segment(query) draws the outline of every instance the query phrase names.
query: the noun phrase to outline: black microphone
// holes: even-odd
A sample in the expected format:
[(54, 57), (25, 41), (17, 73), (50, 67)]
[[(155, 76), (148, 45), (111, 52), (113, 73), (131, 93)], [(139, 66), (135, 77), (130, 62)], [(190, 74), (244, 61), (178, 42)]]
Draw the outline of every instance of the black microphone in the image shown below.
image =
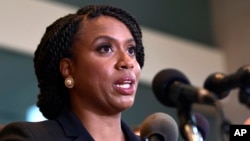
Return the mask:
[(204, 88), (205, 88), (215, 93), (219, 99), (222, 99), (228, 96), (230, 92), (230, 90), (237, 88), (243, 89), (243, 91), (246, 90), (246, 93), (250, 87), (250, 65), (245, 65), (237, 70), (237, 72), (230, 75), (226, 75), (222, 73), (217, 72), (212, 74), (207, 77), (204, 83)]
[(190, 105), (193, 103), (212, 104), (210, 105), (214, 104), (214, 103), (216, 99), (215, 95), (210, 93), (210, 92), (205, 89), (192, 86), (187, 78), (184, 74), (177, 70), (173, 69), (165, 69), (156, 74), (154, 78), (152, 83), (153, 91), (157, 99), (164, 105), (172, 107), (177, 107), (180, 105)]
[(140, 136), (142, 141), (177, 141), (178, 137), (178, 127), (176, 122), (172, 117), (167, 114), (159, 112), (157, 112), (147, 117), (143, 122), (140, 127)]
[(152, 85), (154, 93), (157, 99), (164, 105), (172, 107), (177, 107), (178, 111), (179, 121), (179, 129), (183, 138), (188, 141), (201, 140), (203, 139), (203, 136), (201, 135), (201, 131), (198, 130), (197, 124), (195, 119), (195, 115), (192, 114), (191, 109), (193, 103), (205, 104), (212, 105), (216, 107), (217, 107), (217, 99), (215, 95), (209, 91), (205, 89), (192, 86), (187, 78), (184, 74), (179, 71), (175, 69), (165, 69), (156, 74), (156, 75), (153, 80)]

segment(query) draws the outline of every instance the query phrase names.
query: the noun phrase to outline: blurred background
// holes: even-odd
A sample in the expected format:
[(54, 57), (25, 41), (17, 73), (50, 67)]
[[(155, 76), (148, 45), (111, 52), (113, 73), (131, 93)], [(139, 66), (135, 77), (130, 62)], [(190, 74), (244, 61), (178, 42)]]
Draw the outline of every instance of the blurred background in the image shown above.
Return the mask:
[[(156, 73), (163, 69), (174, 68), (179, 70), (184, 73), (195, 86), (202, 87), (204, 82), (208, 75), (215, 72), (222, 72), (228, 74), (236, 72), (238, 68), (246, 64), (250, 64), (250, 41), (250, 1), (244, 0), (240, 1), (230, 0), (205, 0), (201, 1), (193, 0), (188, 1), (184, 0), (160, 0), (154, 1), (146, 0), (142, 1), (128, 0), (104, 0), (100, 1), (96, 0), (10, 0), (6, 1), (0, 1), (0, 79), (0, 124), (6, 124), (15, 121), (25, 120), (30, 121), (39, 121), (44, 119), (35, 106), (38, 92), (37, 83), (33, 67), (33, 54), (44, 32), (46, 27), (58, 18), (74, 11), (84, 5), (95, 3), (100, 4), (109, 4), (123, 8), (131, 13), (135, 16), (142, 27), (145, 50), (145, 66), (142, 73), (141, 80), (134, 107), (124, 112), (123, 119), (132, 127), (139, 125), (147, 116), (155, 112), (164, 112), (174, 117), (178, 123), (178, 119), (176, 109), (165, 106), (159, 103), (152, 92), (151, 83)], [(248, 107), (238, 102), (238, 89), (231, 92), (229, 96), (220, 101), (226, 116), (233, 124), (241, 124), (250, 116)], [(216, 141), (221, 139), (219, 132), (220, 118), (217, 112), (213, 107), (201, 105), (196, 105), (194, 111), (200, 112), (208, 119), (210, 126), (208, 141)]]

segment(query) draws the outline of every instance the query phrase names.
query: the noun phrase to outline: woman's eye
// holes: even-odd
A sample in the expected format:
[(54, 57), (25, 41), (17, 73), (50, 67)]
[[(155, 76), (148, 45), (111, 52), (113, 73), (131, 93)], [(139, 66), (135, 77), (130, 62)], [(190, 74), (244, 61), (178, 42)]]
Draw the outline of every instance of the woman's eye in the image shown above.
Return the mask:
[(128, 53), (132, 56), (134, 56), (136, 51), (135, 52), (136, 47), (129, 47), (128, 49)]
[(108, 45), (103, 45), (98, 48), (98, 51), (102, 53), (108, 53), (113, 51), (112, 48), (112, 46), (107, 44)]

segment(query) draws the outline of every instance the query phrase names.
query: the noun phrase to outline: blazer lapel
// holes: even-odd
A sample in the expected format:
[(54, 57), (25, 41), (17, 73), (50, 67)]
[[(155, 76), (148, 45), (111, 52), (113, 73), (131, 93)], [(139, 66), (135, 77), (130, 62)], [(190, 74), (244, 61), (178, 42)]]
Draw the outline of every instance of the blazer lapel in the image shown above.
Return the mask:
[(73, 138), (74, 138), (74, 141), (94, 141), (94, 140), (83, 125), (82, 124), (78, 118), (71, 112), (69, 110), (65, 110), (57, 119), (58, 123), (59, 122), (63, 129), (66, 136)]
[[(95, 141), (86, 129), (82, 124), (78, 118), (71, 112), (67, 109), (57, 118), (57, 120), (60, 124), (64, 132), (67, 137), (72, 139), (74, 141)], [(121, 122), (122, 129), (126, 137), (126, 140), (129, 141), (139, 141), (140, 139), (139, 137), (135, 135), (129, 127), (122, 121)]]

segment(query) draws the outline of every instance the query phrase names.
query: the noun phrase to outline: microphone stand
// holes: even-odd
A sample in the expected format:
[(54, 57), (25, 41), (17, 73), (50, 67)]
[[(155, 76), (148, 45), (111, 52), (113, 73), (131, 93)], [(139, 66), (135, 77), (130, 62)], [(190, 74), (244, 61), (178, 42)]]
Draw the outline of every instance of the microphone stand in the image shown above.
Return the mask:
[(192, 104), (183, 104), (185, 105), (180, 104), (179, 106), (178, 104), (178, 114), (180, 122), (179, 127), (180, 132), (183, 138), (187, 141), (204, 141), (204, 140), (201, 133), (198, 129), (196, 123), (195, 115), (194, 117), (191, 113), (191, 108)]
[(204, 140), (201, 135), (199, 131), (196, 126), (195, 126), (191, 124), (187, 124), (183, 126), (185, 127), (184, 128), (186, 135), (186, 139), (187, 137), (188, 141), (204, 141)]
[(150, 136), (149, 137), (144, 139), (143, 141), (165, 141), (164, 137), (162, 135), (158, 134), (154, 134)]

